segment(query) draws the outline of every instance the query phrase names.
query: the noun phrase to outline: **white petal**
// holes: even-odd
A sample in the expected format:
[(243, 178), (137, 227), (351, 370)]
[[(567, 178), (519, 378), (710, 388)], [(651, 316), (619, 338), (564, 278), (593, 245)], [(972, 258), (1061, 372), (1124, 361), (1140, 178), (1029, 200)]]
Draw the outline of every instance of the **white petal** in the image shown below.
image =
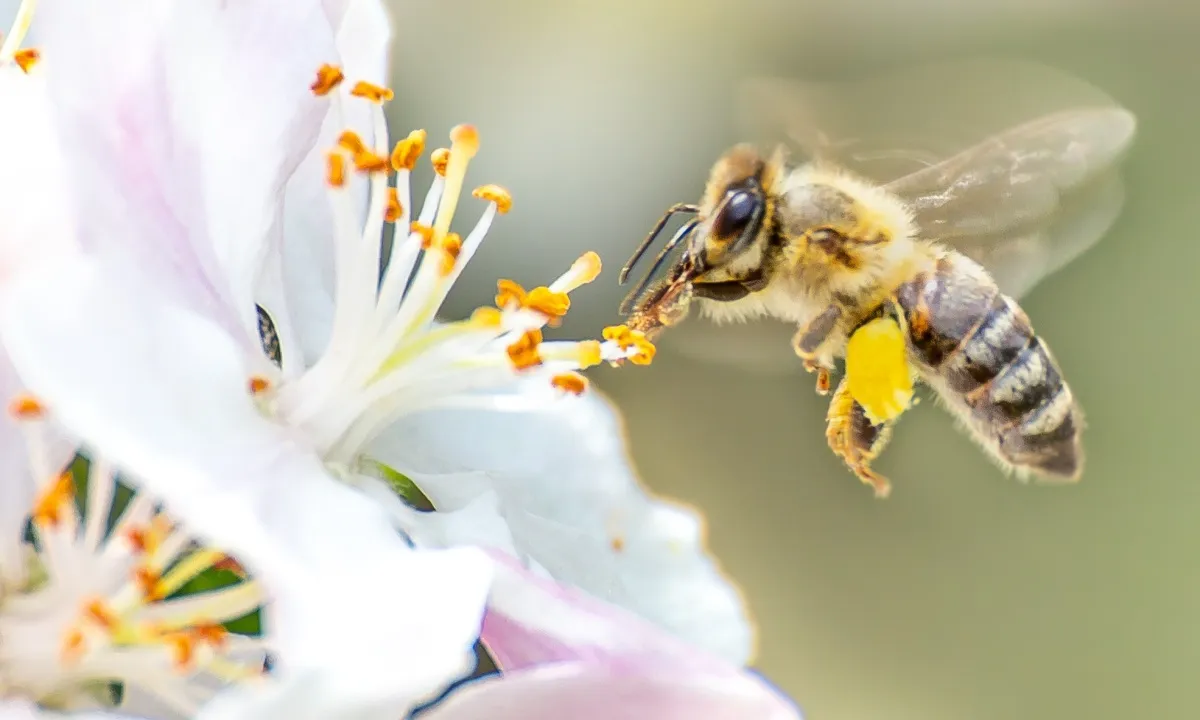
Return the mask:
[(220, 322), (251, 350), (258, 350), (252, 291), (268, 248), (277, 246), (282, 228), (279, 200), (284, 182), (311, 147), (328, 103), (308, 91), (318, 65), (336, 60), (332, 28), (318, 0), (164, 3), (136, 0), (105, 6), (61, 0), (44, 0), (41, 15), (48, 81), (65, 150), (73, 160), (74, 202), (85, 223), (82, 238), (87, 249), (117, 244), (193, 308)]
[[(351, 99), (343, 87), (343, 115), (331, 112), (324, 118), (319, 140), (288, 183), (284, 200), (284, 218), (283, 271), (288, 304), (302, 351), (309, 365), (315, 362), (328, 341), (332, 322), (332, 301), (334, 290), (334, 241), (330, 200), (326, 179), (326, 153), (341, 132), (352, 128), (370, 147), (375, 142), (369, 103)], [(386, 86), (391, 23), (383, 4), (375, 0), (342, 0), (329, 12), (336, 16), (337, 44), (343, 70), (350, 82), (363, 80)], [(368, 180), (356, 174), (351, 179), (351, 190), (361, 213), (366, 211)]]
[(266, 619), (278, 647), (280, 673), (319, 673), (329, 701), (369, 707), (417, 701), (457, 677), (477, 634), (490, 576), (490, 564), (481, 553), (468, 549), (444, 553), (414, 552), (403, 542), (378, 504), (328, 476), (312, 451), (258, 413), (245, 387), (246, 375), (236, 345), (215, 324), (166, 304), (138, 286), (137, 275), (80, 261), (57, 268), (53, 284), (32, 279), (16, 288), (2, 327), (16, 367), (65, 424), (163, 501), (170, 512), (206, 540), (229, 551), (263, 582), (273, 599)]
[[(608, 402), (593, 391), (580, 398), (568, 398), (529, 412), (447, 410), (418, 414), (389, 429), (370, 453), (413, 478), (434, 502), (459, 491), (454, 507), (461, 507), (461, 474), (474, 472), (488, 478), (520, 551), (546, 568), (560, 581), (568, 582), (610, 602), (629, 609), (736, 664), (747, 664), (752, 653), (753, 632), (741, 597), (705, 550), (700, 519), (694, 512), (665, 503), (647, 493), (629, 465), (619, 419)], [(533, 391), (524, 384), (517, 384), (512, 392)]]
[[(0, 587), (5, 577), (23, 577), (25, 523), (33, 504), (35, 481), (31, 474), (25, 441), (14, 420), (6, 412), (0, 419)], [(0, 353), (0, 400), (6, 409), (16, 392), (21, 389), (15, 373), (6, 356)]]
[(565, 720), (643, 720), (647, 718), (658, 720), (747, 720), (799, 720), (799, 713), (763, 687), (742, 679), (713, 679), (672, 672), (631, 674), (614, 672), (607, 668), (583, 663), (567, 663), (490, 677), (463, 686), (449, 696), (443, 704), (424, 716), (428, 720)]

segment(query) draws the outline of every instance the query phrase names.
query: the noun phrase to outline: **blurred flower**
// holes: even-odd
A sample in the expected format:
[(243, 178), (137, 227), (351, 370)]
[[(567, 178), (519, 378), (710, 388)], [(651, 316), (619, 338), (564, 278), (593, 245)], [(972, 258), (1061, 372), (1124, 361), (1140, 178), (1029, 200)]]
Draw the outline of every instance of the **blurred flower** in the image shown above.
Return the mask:
[[(587, 382), (573, 371), (619, 356), (647, 361), (654, 348), (629, 333), (604, 341), (545, 341), (541, 332), (567, 312), (570, 291), (596, 276), (599, 261), (588, 253), (551, 284), (530, 290), (502, 280), (495, 305), (455, 323), (433, 321), (444, 297), (510, 198), (500, 187), (477, 189), (486, 209), (473, 230), (461, 236), (450, 229), (478, 134), (465, 125), (454, 130), (450, 149), (432, 154), (440, 171), (418, 213), (409, 197), (409, 173), (426, 139), (419, 131), (389, 149), (382, 107), (388, 24), (378, 3), (252, 2), (216, 9), (214, 4), (130, 2), (100, 12), (45, 0), (47, 15), (62, 14), (43, 31), (57, 130), (72, 160), (73, 202), (83, 253), (22, 287), (22, 302), (39, 313), (10, 316), (3, 331), (30, 386), (90, 441), (133, 471), (168, 503), (185, 509), (195, 530), (239, 551), (248, 538), (230, 531), (228, 506), (235, 502), (264, 514), (291, 484), (260, 479), (281, 470), (278, 458), (308, 453), (343, 479), (362, 485), (393, 468), (410, 474), (440, 509), (485, 514), (475, 525), (394, 511), (417, 541), (437, 547), (479, 543), (503, 548), (536, 569), (625, 606), (740, 665), (751, 657), (752, 633), (742, 601), (706, 554), (697, 517), (648, 496), (629, 467), (617, 423), (603, 401), (584, 395)], [(388, 227), (396, 227), (385, 272), (378, 271)]]
[[(85, 181), (97, 181), (106, 166), (114, 175), (71, 199), (86, 206), (92, 189), (110, 203), (95, 215), (62, 213), (63, 158), (58, 142), (90, 122), (92, 107), (71, 92), (71, 71), (105, 70), (111, 124), (96, 123), (103, 137), (152, 143), (162, 135), (129, 133), (129, 113), (163, 110), (161, 72), (185, 70), (178, 62), (231, 63), (239, 52), (286, 52), (298, 38), (328, 39), (301, 52), (333, 46), (330, 19), (317, 3), (242, 3), (229, 10), (208, 2), (165, 8), (156, 2), (92, 8), (65, 2), (45, 2), (46, 76), (20, 77), (8, 62), (0, 63), (4, 107), (0, 177), (0, 300), (4, 346), (0, 353), (0, 390), (26, 428), (29, 453), (8, 423), (0, 427), (0, 580), (0, 711), (28, 714), (35, 708), (105, 706), (106, 681), (144, 690), (164, 708), (187, 716), (208, 694), (194, 682), (203, 673), (222, 681), (254, 677), (260, 665), (237, 664), (229, 653), (260, 649), (257, 641), (234, 642), (218, 625), (253, 608), (265, 596), (265, 639), (276, 661), (269, 677), (243, 687), (242, 702), (301, 693), (316, 716), (397, 717), (470, 669), (492, 567), (476, 550), (414, 551), (399, 537), (378, 505), (333, 479), (307, 445), (294, 442), (287, 429), (265, 420), (245, 388), (244, 358), (218, 325), (146, 291), (163, 277), (122, 273), (116, 258), (160, 260), (122, 233), (162, 231), (165, 205), (137, 206), (156, 190), (144, 182), (120, 185), (156, 157), (120, 152), (100, 141), (73, 164)], [(76, 450), (41, 420), (49, 409), (57, 424), (143, 489), (109, 529), (114, 494), (112, 473), (99, 469), (89, 480), (85, 512), (79, 516), (71, 483), (59, 470)], [(255, 580), (234, 588), (180, 598), (167, 597), (183, 582), (224, 557), (214, 547), (230, 550)], [(212, 45), (164, 64), (153, 61), (189, 38)], [(70, 321), (104, 320), (92, 333), (70, 334)], [(99, 37), (113, 42), (108, 55), (94, 53)], [(47, 391), (38, 398), (16, 392), (20, 385)], [(5, 350), (25, 372), (19, 378), (9, 370)], [(57, 112), (61, 135), (48, 131)], [(157, 82), (137, 86), (148, 71)]]

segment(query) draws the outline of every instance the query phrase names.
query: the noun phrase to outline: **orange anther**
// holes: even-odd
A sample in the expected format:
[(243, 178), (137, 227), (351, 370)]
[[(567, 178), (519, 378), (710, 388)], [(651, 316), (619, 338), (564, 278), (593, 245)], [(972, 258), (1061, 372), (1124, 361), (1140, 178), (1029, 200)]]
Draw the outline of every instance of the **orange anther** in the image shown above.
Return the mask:
[(161, 639), (168, 648), (171, 655), (172, 662), (176, 670), (181, 672), (190, 670), (195, 659), (195, 639), (185, 632), (174, 632), (166, 635)]
[(346, 158), (339, 152), (330, 152), (327, 158), (327, 181), (329, 185), (336, 188), (340, 188), (344, 186), (346, 181)]
[(503, 323), (503, 316), (501, 312), (495, 308), (489, 307), (480, 307), (473, 312), (470, 319), (471, 323), (482, 327), (499, 329)]
[(501, 186), (493, 184), (488, 184), (475, 189), (472, 194), (475, 197), (486, 201), (496, 203), (498, 214), (505, 214), (511, 209), (512, 203), (512, 197), (509, 191)]
[(432, 227), (415, 221), (410, 224), (410, 231), (419, 235), (421, 239), (421, 244), (422, 248), (427, 250), (431, 248), (433, 243), (434, 231)]
[(367, 151), (367, 147), (362, 139), (358, 134), (351, 130), (345, 130), (339, 136), (337, 142), (338, 145), (353, 154), (359, 153)]
[(40, 60), (40, 53), (37, 49), (31, 48), (17, 50), (13, 55), (13, 59), (23, 72), (28, 73), (33, 66)]
[(356, 170), (366, 173), (374, 173), (387, 172), (390, 168), (390, 164), (388, 158), (367, 150), (354, 153), (352, 157)]
[(21, 420), (36, 420), (44, 418), (46, 410), (44, 406), (34, 396), (27, 394), (18, 394), (11, 402), (9, 406), (9, 413), (11, 417)]
[(498, 290), (495, 299), (495, 304), (500, 308), (505, 308), (511, 305), (523, 306), (527, 293), (521, 285), (509, 279), (501, 279), (496, 282)]
[(363, 98), (375, 103), (380, 103), (390, 101), (394, 96), (393, 91), (388, 88), (380, 86), (364, 81), (359, 81), (351, 88), (350, 95)]
[(449, 162), (450, 150), (446, 148), (438, 148), (431, 153), (431, 162), (434, 169), (437, 174), (444, 177)]
[(605, 327), (601, 335), (606, 339), (614, 342), (623, 350), (636, 350), (627, 357), (633, 363), (639, 365), (649, 365), (656, 353), (656, 347), (645, 337), (644, 333), (629, 328), (623, 325)]
[(72, 475), (68, 472), (63, 472), (56, 479), (40, 496), (33, 506), (32, 518), (35, 523), (48, 527), (57, 527), (63, 520), (66, 508), (73, 503), (75, 487)]
[(384, 213), (384, 218), (386, 222), (395, 223), (400, 219), (403, 213), (403, 207), (399, 199), (398, 189), (389, 186), (387, 193), (387, 202)]
[(554, 292), (545, 287), (537, 287), (530, 291), (526, 296), (523, 303), (524, 307), (547, 316), (552, 321), (557, 321), (566, 314), (570, 306), (569, 296), (565, 293)]
[(248, 386), (249, 390), (252, 395), (258, 395), (267, 392), (271, 386), (270, 381), (264, 377), (256, 375), (251, 377), (248, 382)]
[(316, 78), (310, 87), (311, 91), (318, 96), (325, 96), (340, 84), (344, 78), (344, 74), (338, 67), (328, 64), (323, 64), (317, 71)]
[(520, 338), (507, 347), (507, 353), (515, 369), (524, 370), (540, 365), (542, 361), (538, 348), (542, 340), (542, 333), (536, 329), (525, 331)]
[(134, 583), (140, 590), (144, 599), (148, 601), (162, 600), (162, 595), (160, 582), (162, 576), (154, 570), (148, 567), (143, 566), (134, 569), (132, 579)]
[(442, 240), (442, 247), (443, 253), (440, 268), (443, 275), (448, 275), (453, 271), (462, 248), (462, 244), (461, 237), (455, 233), (450, 233)]
[(83, 609), (83, 616), (87, 620), (110, 632), (116, 628), (119, 622), (117, 616), (104, 603), (101, 599), (96, 598), (87, 602)]
[(552, 386), (564, 392), (578, 396), (582, 395), (586, 390), (588, 386), (588, 382), (586, 378), (577, 373), (565, 373), (554, 376), (551, 381)]
[(394, 170), (398, 172), (402, 170), (412, 170), (424, 149), (427, 135), (424, 130), (414, 130), (403, 140), (397, 142), (391, 156), (391, 163)]

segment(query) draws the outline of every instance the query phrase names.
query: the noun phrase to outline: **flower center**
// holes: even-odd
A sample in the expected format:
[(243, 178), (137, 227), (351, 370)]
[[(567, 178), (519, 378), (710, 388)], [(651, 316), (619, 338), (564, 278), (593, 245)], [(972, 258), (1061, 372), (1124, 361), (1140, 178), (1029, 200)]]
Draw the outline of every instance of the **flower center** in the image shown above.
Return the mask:
[[(328, 152), (326, 178), (333, 210), (336, 272), (335, 310), (330, 342), (320, 360), (298, 377), (272, 390), (267, 383), (251, 381), (251, 388), (279, 419), (303, 431), (332, 466), (352, 465), (372, 438), (402, 415), (436, 407), (487, 404), (479, 391), (502, 386), (521, 376), (545, 376), (548, 400), (586, 391), (587, 382), (578, 371), (607, 360), (649, 361), (654, 349), (643, 337), (635, 341), (628, 330), (620, 337), (579, 341), (544, 340), (542, 330), (559, 324), (570, 307), (569, 293), (596, 278), (600, 271), (600, 258), (587, 252), (552, 284), (527, 290), (511, 280), (499, 281), (495, 307), (480, 308), (467, 319), (447, 323), (434, 320), (451, 288), (481, 244), (496, 217), (512, 209), (512, 196), (499, 185), (478, 186), (471, 195), (487, 203), (479, 220), (465, 236), (451, 230), (470, 162), (481, 146), (477, 130), (468, 124), (451, 129), (451, 144), (430, 154), (436, 175), (416, 216), (410, 198), (410, 174), (424, 150), (427, 134), (416, 130), (389, 150), (383, 104), (392, 98), (391, 90), (360, 81), (345, 92), (346, 79), (339, 68), (324, 65), (318, 72), (311, 91), (330, 100), (335, 113), (341, 117), (343, 102), (368, 102), (372, 108), (371, 139), (347, 129)], [(365, 220), (359, 221), (353, 187), (357, 178), (366, 179), (368, 200)], [(380, 272), (382, 248), (392, 249), (384, 270)]]
[[(44, 707), (67, 708), (117, 704), (111, 690), (133, 684), (183, 714), (191, 715), (213, 693), (214, 679), (221, 683), (250, 680), (262, 674), (262, 662), (250, 664), (232, 658), (262, 651), (261, 639), (229, 633), (224, 624), (251, 615), (263, 601), (260, 586), (248, 579), (194, 593), (195, 585), (212, 584), (217, 569), (232, 564), (222, 552), (202, 547), (158, 509), (154, 500), (117, 482), (112, 468), (100, 460), (78, 461), (61, 473), (54, 466), (45, 410), (35, 398), (21, 395), (12, 402), (8, 415), (23, 432), (28, 450), (30, 477), (3, 478), (0, 482), (34, 484), (27, 532), (0, 537), (0, 694), (31, 698)], [(238, 577), (226, 570), (227, 581)]]

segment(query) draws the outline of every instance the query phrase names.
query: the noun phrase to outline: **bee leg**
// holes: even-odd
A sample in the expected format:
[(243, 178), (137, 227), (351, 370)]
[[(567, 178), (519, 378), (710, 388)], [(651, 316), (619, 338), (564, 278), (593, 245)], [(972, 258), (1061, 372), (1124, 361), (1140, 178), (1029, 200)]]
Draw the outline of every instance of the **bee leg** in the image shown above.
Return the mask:
[(828, 395), (831, 385), (830, 372), (833, 368), (817, 359), (819, 350), (836, 326), (842, 315), (841, 308), (831, 305), (796, 332), (792, 342), (794, 351), (804, 362), (804, 366), (807, 371), (817, 373), (816, 391), (819, 395)]
[(849, 391), (847, 383), (843, 378), (834, 394), (827, 413), (827, 442), (834, 453), (839, 456), (863, 483), (872, 486), (876, 498), (885, 498), (890, 494), (891, 486), (887, 478), (871, 469), (870, 464), (882, 451), (890, 439), (893, 423), (889, 421), (874, 425), (867, 418), (862, 406), (854, 400)]

